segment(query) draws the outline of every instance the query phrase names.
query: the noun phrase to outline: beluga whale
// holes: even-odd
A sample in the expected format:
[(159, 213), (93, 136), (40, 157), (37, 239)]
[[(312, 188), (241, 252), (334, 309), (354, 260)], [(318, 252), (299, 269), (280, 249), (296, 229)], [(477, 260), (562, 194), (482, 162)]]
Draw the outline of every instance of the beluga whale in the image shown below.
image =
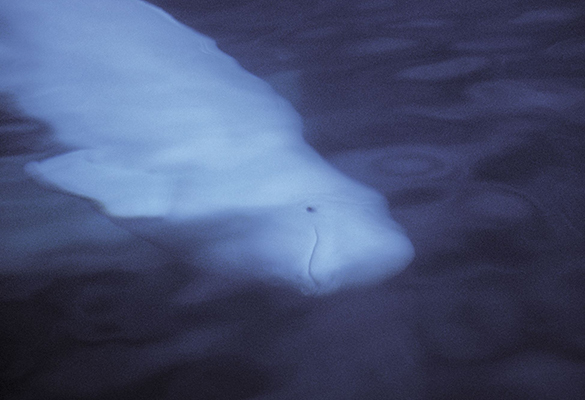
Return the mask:
[(403, 270), (414, 258), (414, 249), (403, 228), (390, 216), (385, 197), (370, 187), (346, 177), (327, 163), (304, 139), (301, 118), (289, 102), (277, 94), (268, 83), (248, 72), (233, 58), (219, 50), (214, 40), (176, 21), (160, 8), (141, 0), (0, 0), (0, 91), (11, 95), (23, 113), (46, 122), (63, 151), (27, 165), (25, 170), (43, 184), (93, 202), (100, 211), (132, 233), (149, 240), (194, 267), (231, 276), (292, 285), (307, 294), (327, 294), (343, 288), (377, 283)]

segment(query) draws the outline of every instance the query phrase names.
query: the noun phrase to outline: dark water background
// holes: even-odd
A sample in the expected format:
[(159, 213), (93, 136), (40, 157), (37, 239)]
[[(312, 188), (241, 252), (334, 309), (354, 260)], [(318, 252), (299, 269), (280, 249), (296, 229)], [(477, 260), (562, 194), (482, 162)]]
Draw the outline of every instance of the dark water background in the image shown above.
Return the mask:
[(216, 39), (220, 48), (237, 59), (246, 69), (265, 79), (294, 104), (305, 120), (307, 140), (344, 172), (386, 193), (393, 215), (407, 230), (418, 256), (404, 273), (380, 285), (319, 298), (305, 297), (291, 289), (240, 284), (194, 271), (112, 224), (83, 200), (42, 188), (21, 171), (27, 161), (38, 159), (47, 146), (47, 125), (18, 114), (6, 104), (0, 116), (0, 257), (0, 399), (340, 399), (585, 399), (585, 7), (580, 2), (562, 1), (302, 1), (156, 0), (158, 4), (181, 21)]

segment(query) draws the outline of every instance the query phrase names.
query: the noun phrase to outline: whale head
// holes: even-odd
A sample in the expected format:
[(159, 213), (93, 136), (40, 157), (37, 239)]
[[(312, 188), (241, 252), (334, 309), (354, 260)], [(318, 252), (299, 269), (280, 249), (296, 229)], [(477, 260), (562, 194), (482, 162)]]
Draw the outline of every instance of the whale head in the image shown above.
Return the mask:
[(243, 263), (247, 268), (260, 269), (264, 275), (270, 279), (288, 281), (301, 289), (304, 293), (317, 294), (327, 294), (342, 288), (359, 286), (381, 281), (399, 272), (411, 262), (414, 256), (413, 246), (400, 226), (390, 218), (383, 202), (355, 203), (353, 199), (331, 198), (315, 198), (306, 201), (269, 211), (264, 217), (257, 215), (255, 221), (229, 241), (219, 242), (213, 249), (213, 259), (226, 263)]
[[(414, 258), (414, 249), (402, 228), (391, 217), (384, 197), (372, 189), (343, 176), (326, 165), (320, 169), (309, 166), (305, 158), (303, 163), (296, 166), (288, 165), (286, 170), (270, 169), (279, 177), (274, 181), (264, 172), (261, 179), (272, 181), (265, 192), (260, 184), (251, 184), (256, 190), (228, 193), (222, 184), (215, 185), (220, 193), (209, 206), (218, 210), (205, 209), (205, 217), (193, 217), (202, 210), (185, 206), (176, 208), (174, 213), (163, 218), (118, 218), (126, 229), (159, 244), (179, 256), (189, 264), (221, 272), (232, 277), (237, 276), (296, 286), (306, 294), (327, 294), (342, 288), (366, 285), (381, 281), (403, 270)], [(184, 195), (180, 203), (189, 204), (188, 198), (193, 196)], [(183, 189), (188, 192), (196, 185), (184, 185)]]

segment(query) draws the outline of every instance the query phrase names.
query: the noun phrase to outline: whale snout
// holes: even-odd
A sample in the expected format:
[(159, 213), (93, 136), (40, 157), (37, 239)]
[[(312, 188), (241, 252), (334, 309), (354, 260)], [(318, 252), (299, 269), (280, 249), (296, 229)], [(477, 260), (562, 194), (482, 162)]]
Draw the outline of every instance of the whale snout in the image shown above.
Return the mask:
[(355, 230), (350, 230), (347, 235), (339, 235), (340, 232), (335, 232), (330, 236), (317, 232), (317, 239), (310, 262), (306, 290), (318, 294), (326, 294), (344, 287), (361, 286), (375, 283), (386, 279), (402, 271), (414, 259), (414, 249), (412, 244), (401, 229), (395, 229), (391, 227), (380, 227), (366, 231), (361, 230), (355, 226)]
[(144, 218), (136, 219), (125, 219), (119, 222), (128, 229), (177, 255), (189, 264), (203, 268), (209, 267), (232, 277), (261, 279), (269, 283), (283, 283), (295, 286), (308, 295), (325, 295), (344, 288), (375, 284), (401, 272), (414, 258), (413, 246), (403, 230), (389, 215), (384, 206), (344, 203), (321, 203), (311, 202), (310, 205), (294, 205), (290, 207), (280, 207), (270, 211), (262, 210), (245, 217), (229, 216), (206, 225), (199, 221)]
[(318, 295), (331, 293), (342, 288), (368, 285), (384, 280), (402, 271), (414, 259), (414, 248), (404, 231), (389, 215), (384, 202), (368, 203), (357, 203), (336, 201), (320, 202), (313, 201), (297, 205), (286, 211), (280, 210), (239, 236), (238, 240), (223, 241), (216, 257), (233, 260), (239, 265), (244, 259), (251, 269), (261, 272), (267, 279), (292, 283), (306, 294)]

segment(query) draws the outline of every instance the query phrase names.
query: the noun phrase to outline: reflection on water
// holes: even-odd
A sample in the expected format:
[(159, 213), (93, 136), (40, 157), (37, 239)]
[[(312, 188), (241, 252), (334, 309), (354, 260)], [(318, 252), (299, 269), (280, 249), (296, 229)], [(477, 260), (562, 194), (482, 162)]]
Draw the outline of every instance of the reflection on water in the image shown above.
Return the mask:
[(490, 2), (372, 1), (355, 3), (321, 2), (199, 2), (195, 7), (176, 0), (155, 1), (182, 21), (217, 39), (219, 46), (293, 102), (305, 121), (307, 139), (340, 170), (386, 194), (394, 218), (406, 229), (418, 256), (406, 272), (380, 285), (318, 298), (306, 297), (292, 289), (233, 281), (181, 265), (162, 250), (118, 227), (83, 200), (38, 185), (23, 172), (23, 164), (56, 152), (44, 123), (19, 114), (5, 99), (0, 117), (0, 254), (3, 272), (0, 281), (0, 339), (0, 397), (11, 399), (300, 399), (465, 399), (518, 398), (582, 399), (585, 395), (584, 199), (585, 109), (583, 6), (576, 2)]

